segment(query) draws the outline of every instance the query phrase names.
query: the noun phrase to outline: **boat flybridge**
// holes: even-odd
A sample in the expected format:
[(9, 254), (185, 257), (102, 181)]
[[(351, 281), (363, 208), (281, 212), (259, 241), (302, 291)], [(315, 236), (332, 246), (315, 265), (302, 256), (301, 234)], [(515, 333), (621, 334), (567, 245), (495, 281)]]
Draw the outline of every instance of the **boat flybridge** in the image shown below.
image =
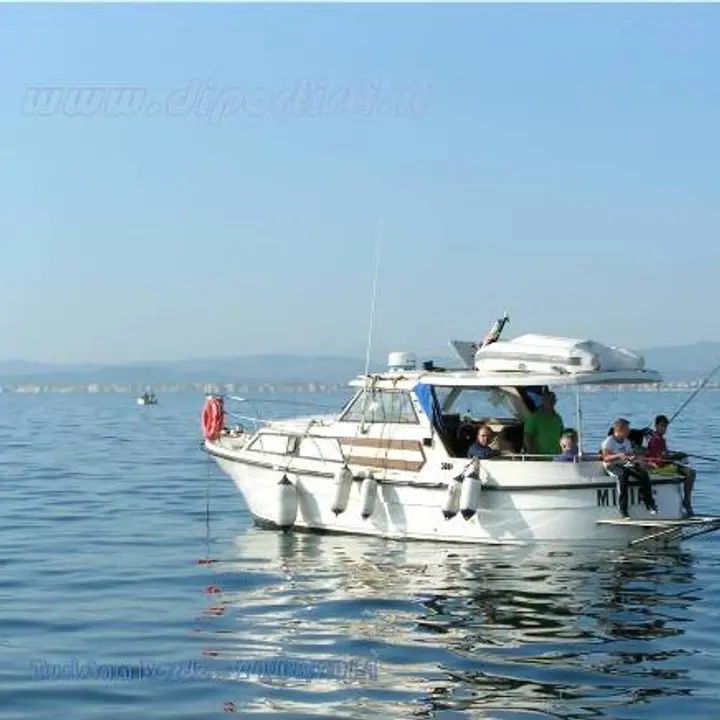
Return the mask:
[[(350, 383), (357, 391), (337, 415), (264, 422), (255, 432), (226, 429), (224, 398), (208, 397), (202, 413), (203, 447), (237, 486), (257, 524), (264, 526), (453, 543), (516, 544), (547, 542), (570, 544), (604, 542), (626, 546), (658, 542), (667, 545), (720, 528), (720, 517), (701, 516), (685, 519), (682, 514), (682, 477), (675, 472), (650, 475), (658, 514), (647, 512), (636, 487), (630, 486), (630, 519), (618, 516), (616, 480), (605, 473), (596, 449), (583, 447), (581, 390), (585, 387), (660, 383), (661, 375), (645, 367), (644, 359), (635, 352), (590, 341), (538, 335), (526, 335), (510, 340), (480, 345), (457, 341), (451, 343), (464, 365), (459, 369), (442, 369), (428, 362), (418, 369), (414, 354), (391, 353), (387, 372), (360, 376)], [(551, 387), (575, 390), (579, 454), (576, 462), (553, 462), (553, 456), (527, 454), (523, 449), (523, 422), (537, 408), (540, 396)], [(486, 460), (467, 459), (479, 425), (488, 424), (505, 443), (501, 456)]]

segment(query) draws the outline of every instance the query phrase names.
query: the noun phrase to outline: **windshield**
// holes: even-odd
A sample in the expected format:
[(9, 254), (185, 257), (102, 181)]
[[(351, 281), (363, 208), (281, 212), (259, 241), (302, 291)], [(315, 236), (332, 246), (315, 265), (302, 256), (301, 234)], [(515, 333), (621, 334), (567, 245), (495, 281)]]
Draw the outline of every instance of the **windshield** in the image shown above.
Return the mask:
[(368, 389), (361, 392), (348, 406), (341, 415), (340, 420), (346, 422), (383, 423), (416, 424), (419, 422), (408, 393), (399, 391), (385, 391)]
[(512, 398), (508, 392), (499, 388), (436, 388), (443, 411), (447, 414), (453, 413), (479, 419), (494, 418), (502, 419), (518, 418), (518, 414)]

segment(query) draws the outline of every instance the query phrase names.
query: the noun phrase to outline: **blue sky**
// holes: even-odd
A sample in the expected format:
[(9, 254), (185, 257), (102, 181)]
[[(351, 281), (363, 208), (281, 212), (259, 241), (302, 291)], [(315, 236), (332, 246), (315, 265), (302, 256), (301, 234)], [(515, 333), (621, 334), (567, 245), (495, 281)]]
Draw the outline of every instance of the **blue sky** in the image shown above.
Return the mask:
[[(394, 349), (442, 352), (451, 338), (476, 339), (504, 309), (510, 312), (512, 334), (530, 331), (584, 337), (641, 348), (720, 338), (715, 309), (720, 307), (720, 103), (720, 9), (712, 6), (254, 6), (4, 6), (0, 8), (0, 129), (2, 262), (0, 266), (0, 357), (66, 362), (172, 359), (278, 351), (361, 355), (365, 352), (377, 224), (383, 225), (375, 346), (378, 354)], [(119, 118), (105, 109), (116, 87), (141, 88), (139, 109)], [(84, 116), (70, 115), (73, 87), (98, 87), (99, 105)], [(32, 87), (57, 88), (55, 111), (40, 115), (32, 102)], [(188, 100), (201, 82), (214, 91), (201, 103)], [(323, 83), (336, 100), (322, 104)]]

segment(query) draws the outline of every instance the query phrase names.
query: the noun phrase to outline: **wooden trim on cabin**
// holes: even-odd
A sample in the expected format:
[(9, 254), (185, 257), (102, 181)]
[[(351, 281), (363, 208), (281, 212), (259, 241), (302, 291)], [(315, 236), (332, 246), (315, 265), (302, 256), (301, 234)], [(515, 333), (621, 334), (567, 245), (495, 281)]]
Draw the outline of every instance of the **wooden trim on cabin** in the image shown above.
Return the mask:
[(348, 464), (390, 470), (405, 470), (413, 472), (417, 472), (426, 464), (424, 460), (414, 461), (410, 460), (386, 458), (376, 458), (364, 456), (350, 455), (347, 459)]
[(341, 437), (336, 439), (343, 445), (382, 449), (405, 450), (423, 452), (421, 440), (401, 440), (385, 438), (357, 437)]

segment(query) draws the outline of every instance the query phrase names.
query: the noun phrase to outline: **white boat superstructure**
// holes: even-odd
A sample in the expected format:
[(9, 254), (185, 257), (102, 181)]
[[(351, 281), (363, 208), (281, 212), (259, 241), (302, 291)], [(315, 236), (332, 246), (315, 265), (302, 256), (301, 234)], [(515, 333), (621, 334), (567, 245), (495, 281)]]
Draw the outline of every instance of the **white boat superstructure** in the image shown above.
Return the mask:
[[(720, 517), (682, 518), (682, 478), (678, 473), (652, 475), (652, 488), (658, 511), (654, 516), (646, 510), (635, 487), (630, 488), (630, 519), (618, 518), (616, 480), (606, 474), (597, 454), (582, 447), (580, 388), (589, 385), (651, 384), (662, 380), (657, 372), (644, 368), (644, 358), (629, 350), (589, 341), (528, 334), (509, 342), (496, 342), (479, 348), (471, 343), (452, 342), (466, 367), (450, 371), (427, 364), (418, 370), (413, 354), (392, 353), (387, 372), (359, 377), (350, 383), (357, 392), (336, 416), (266, 422), (254, 434), (225, 429), (223, 399), (210, 397), (203, 412), (204, 448), (234, 481), (258, 525), (441, 542), (498, 544), (611, 542), (625, 545), (650, 541), (667, 543), (720, 528)], [(552, 457), (523, 453), (523, 423), (547, 388), (575, 388), (578, 412), (574, 423), (581, 439), (578, 462), (558, 463)], [(480, 424), (488, 424), (510, 448), (500, 458), (469, 461), (467, 454)]]

